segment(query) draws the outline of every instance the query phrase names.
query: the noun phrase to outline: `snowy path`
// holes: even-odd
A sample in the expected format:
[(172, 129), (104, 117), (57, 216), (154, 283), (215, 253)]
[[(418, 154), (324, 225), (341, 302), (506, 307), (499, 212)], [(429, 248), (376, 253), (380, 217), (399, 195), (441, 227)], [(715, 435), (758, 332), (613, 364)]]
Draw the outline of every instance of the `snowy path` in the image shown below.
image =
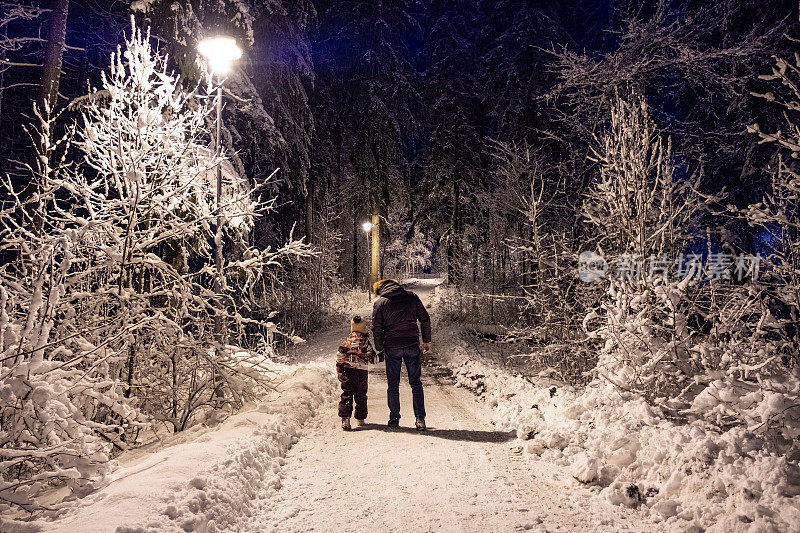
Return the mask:
[[(572, 479), (563, 468), (513, 452), (511, 433), (498, 431), (490, 424), (491, 410), (465, 389), (456, 388), (447, 373), (432, 360), (422, 370), (429, 430), (425, 432), (414, 431), (410, 389), (404, 371), (401, 383), (402, 427), (392, 431), (385, 426), (388, 416), (385, 373), (380, 366), (370, 371), (368, 426), (349, 432), (341, 431), (333, 400), (309, 421), (299, 442), (288, 452), (281, 488), (274, 496), (269, 515), (261, 518), (262, 523), (277, 531), (385, 531), (394, 530), (431, 531), (507, 531), (531, 529), (543, 531), (652, 531), (655, 525), (643, 521), (634, 511), (611, 505)], [(314, 339), (308, 346), (309, 357), (334, 354), (341, 336), (330, 333)], [(415, 289), (425, 301), (429, 291), (421, 287)]]
[[(436, 364), (435, 353), (427, 358), (423, 373), (429, 431), (414, 431), (410, 389), (404, 373), (401, 382), (401, 429), (388, 430), (385, 370), (377, 365), (370, 374), (368, 426), (343, 433), (337, 416), (338, 388), (332, 373), (332, 360), (344, 333), (340, 327), (311, 338), (298, 355), (299, 362), (319, 361), (305, 365), (275, 365), (274, 391), (216, 426), (198, 425), (159, 444), (131, 451), (119, 458), (120, 465), (105, 481), (102, 488), (71, 503), (56, 522), (19, 523), (13, 529), (0, 518), (0, 531), (98, 532), (134, 533), (240, 531), (244, 532), (285, 531), (537, 531), (654, 531), (661, 529), (633, 510), (611, 504), (572, 478), (564, 468), (519, 451), (512, 435), (491, 425), (492, 409), (466, 389), (456, 387), (447, 370)], [(414, 288), (426, 302), (433, 286), (423, 284)]]

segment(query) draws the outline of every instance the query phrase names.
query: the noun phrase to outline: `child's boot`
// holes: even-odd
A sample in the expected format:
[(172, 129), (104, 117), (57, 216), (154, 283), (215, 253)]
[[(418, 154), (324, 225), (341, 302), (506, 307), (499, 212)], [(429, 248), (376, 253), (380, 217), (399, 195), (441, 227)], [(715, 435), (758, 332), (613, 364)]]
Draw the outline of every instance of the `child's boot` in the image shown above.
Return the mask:
[(359, 427), (365, 426), (366, 424), (365, 420), (363, 419), (356, 419), (356, 425)]
[(342, 429), (345, 431), (350, 431), (351, 427), (350, 418), (346, 418), (342, 417)]

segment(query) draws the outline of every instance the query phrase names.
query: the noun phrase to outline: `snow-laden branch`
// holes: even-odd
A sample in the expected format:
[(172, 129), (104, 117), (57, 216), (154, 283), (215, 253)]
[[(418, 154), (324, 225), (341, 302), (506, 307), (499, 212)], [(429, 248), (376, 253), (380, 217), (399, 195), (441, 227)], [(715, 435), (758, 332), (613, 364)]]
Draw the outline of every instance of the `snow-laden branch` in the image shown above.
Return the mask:
[[(258, 309), (252, 291), (285, 258), (306, 257), (309, 246), (293, 239), (277, 249), (257, 250), (247, 243), (254, 218), (264, 215), (273, 203), (253, 201), (253, 193), (225, 157), (211, 149), (212, 100), (198, 87), (187, 93), (151, 46), (147, 35), (134, 27), (126, 44), (113, 55), (110, 71), (103, 75), (101, 86), (71, 106), (80, 116), (61, 137), (53, 137), (53, 118), (38, 112), (38, 123), (28, 129), (34, 145), (46, 148), (50, 157), (39, 156), (29, 170), (39, 193), (23, 198), (6, 178), (3, 183), (11, 200), (0, 212), (1, 250), (17, 259), (0, 267), (0, 454), (12, 458), (0, 470), (7, 481), (0, 485), (0, 505), (15, 505), (31, 511), (42, 508), (38, 496), (50, 486), (65, 483), (75, 491), (85, 491), (108, 471), (111, 454), (136, 442), (139, 431), (154, 420), (167, 422), (178, 432), (202, 417), (206, 411), (238, 407), (253, 396), (263, 381), (261, 361), (269, 357), (271, 345), (260, 355), (243, 356), (238, 348), (220, 345), (214, 332), (215, 320), (233, 332), (259, 327), (271, 339), (278, 331), (273, 323), (263, 323), (242, 310)], [(218, 234), (229, 258), (224, 268), (224, 294), (218, 295), (210, 287), (219, 273), (211, 255)], [(217, 203), (215, 182), (217, 168), (222, 168), (223, 194)], [(78, 164), (67, 163), (66, 153), (78, 150), (82, 157)]]

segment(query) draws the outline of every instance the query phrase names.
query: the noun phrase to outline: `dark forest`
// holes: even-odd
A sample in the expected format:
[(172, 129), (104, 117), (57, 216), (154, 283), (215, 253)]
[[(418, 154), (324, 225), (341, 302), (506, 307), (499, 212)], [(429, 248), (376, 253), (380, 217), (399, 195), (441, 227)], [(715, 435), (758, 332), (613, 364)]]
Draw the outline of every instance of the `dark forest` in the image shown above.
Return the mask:
[[(699, 424), (717, 436), (744, 433), (784, 468), (789, 505), (800, 495), (800, 165), (800, 20), (796, 0), (587, 0), (583, 1), (437, 0), (0, 0), (0, 453), (0, 504), (11, 520), (39, 520), (58, 507), (47, 494), (67, 485), (75, 496), (90, 492), (113, 459), (164, 434), (173, 434), (238, 413), (275, 388), (272, 365), (296, 363), (321, 332), (370, 311), (381, 279), (431, 288), (436, 364), (484, 398), (492, 395), (486, 371), (465, 362), (478, 354), (510, 375), (547, 379), (584, 399), (600, 386), (617, 392), (627, 411), (636, 405), (680, 429)], [(686, 530), (726, 525), (726, 513), (691, 517), (665, 504), (668, 484), (648, 496), (645, 481), (619, 484), (631, 467), (582, 445), (583, 455), (569, 455), (569, 436), (559, 450), (525, 417), (507, 422), (524, 451), (581, 469), (574, 479), (597, 486), (611, 503), (674, 510), (658, 518)], [(764, 498), (773, 515), (747, 515), (768, 531), (798, 526), (780, 507)], [(234, 49), (225, 59), (203, 42), (222, 35)], [(492, 405), (523, 397), (523, 386)]]

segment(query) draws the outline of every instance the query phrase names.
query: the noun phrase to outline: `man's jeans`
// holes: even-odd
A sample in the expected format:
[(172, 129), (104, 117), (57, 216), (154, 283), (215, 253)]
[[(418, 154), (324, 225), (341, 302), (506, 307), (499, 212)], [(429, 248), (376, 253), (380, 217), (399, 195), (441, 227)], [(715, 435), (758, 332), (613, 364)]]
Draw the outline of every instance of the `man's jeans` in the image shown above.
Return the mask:
[(391, 419), (400, 419), (400, 411), (399, 386), (402, 362), (405, 362), (412, 394), (414, 415), (418, 418), (425, 417), (424, 398), (423, 389), (421, 381), (421, 353), (418, 347), (385, 350), (385, 360), (388, 385), (387, 398)]

